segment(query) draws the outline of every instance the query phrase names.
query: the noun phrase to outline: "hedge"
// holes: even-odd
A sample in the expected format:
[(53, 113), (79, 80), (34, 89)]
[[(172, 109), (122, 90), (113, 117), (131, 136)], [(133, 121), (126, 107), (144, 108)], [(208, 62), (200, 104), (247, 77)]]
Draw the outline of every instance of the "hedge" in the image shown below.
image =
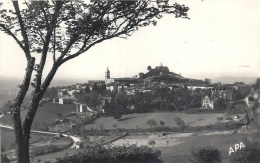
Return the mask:
[(57, 158), (57, 163), (79, 163), (83, 162), (94, 163), (123, 163), (121, 162), (128, 163), (160, 163), (163, 161), (160, 159), (161, 153), (161, 151), (157, 149), (153, 149), (147, 146), (128, 145), (124, 145), (126, 146), (110, 146), (106, 147), (102, 146), (89, 146), (83, 149), (87, 149), (70, 156), (65, 156), (61, 158)]

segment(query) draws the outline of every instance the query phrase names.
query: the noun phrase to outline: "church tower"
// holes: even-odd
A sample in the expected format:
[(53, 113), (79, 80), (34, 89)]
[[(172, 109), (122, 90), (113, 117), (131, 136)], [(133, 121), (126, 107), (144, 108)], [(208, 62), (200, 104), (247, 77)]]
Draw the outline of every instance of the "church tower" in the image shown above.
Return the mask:
[(105, 73), (105, 79), (110, 79), (110, 72), (107, 66), (107, 71)]

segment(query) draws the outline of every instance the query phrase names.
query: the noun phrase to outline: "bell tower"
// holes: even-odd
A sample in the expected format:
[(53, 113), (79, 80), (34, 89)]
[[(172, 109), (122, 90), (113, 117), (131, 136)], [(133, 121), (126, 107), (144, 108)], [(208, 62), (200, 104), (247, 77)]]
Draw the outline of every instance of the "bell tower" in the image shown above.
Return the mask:
[(107, 69), (105, 73), (105, 79), (110, 79), (110, 72), (107, 66)]

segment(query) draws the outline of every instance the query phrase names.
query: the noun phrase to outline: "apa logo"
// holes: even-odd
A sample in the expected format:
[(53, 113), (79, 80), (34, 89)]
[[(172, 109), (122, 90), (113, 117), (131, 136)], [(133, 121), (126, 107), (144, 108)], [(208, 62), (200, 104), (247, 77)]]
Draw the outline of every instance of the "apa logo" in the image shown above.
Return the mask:
[[(229, 148), (229, 156), (231, 153), (236, 152), (238, 149), (245, 148), (245, 145), (243, 144), (243, 142), (240, 142), (239, 144), (235, 144), (234, 149), (232, 147)], [(234, 150), (234, 149), (236, 149)]]

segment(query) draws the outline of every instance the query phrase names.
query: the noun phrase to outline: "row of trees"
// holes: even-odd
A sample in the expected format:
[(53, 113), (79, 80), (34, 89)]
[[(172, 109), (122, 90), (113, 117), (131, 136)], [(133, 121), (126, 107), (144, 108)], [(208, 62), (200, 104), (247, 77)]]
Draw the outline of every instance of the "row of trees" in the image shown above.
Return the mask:
[(125, 114), (131, 112), (135, 112), (139, 113), (146, 112), (154, 110), (174, 110), (176, 111), (184, 109), (182, 108), (193, 107), (200, 107), (201, 105), (201, 101), (202, 95), (197, 93), (193, 94), (187, 89), (179, 89), (174, 91), (170, 91), (170, 90), (166, 88), (167, 89), (162, 89), (151, 92), (138, 92), (133, 96), (128, 96), (122, 93), (118, 93), (117, 95), (112, 97), (109, 101), (106, 98), (104, 106), (105, 114)]

